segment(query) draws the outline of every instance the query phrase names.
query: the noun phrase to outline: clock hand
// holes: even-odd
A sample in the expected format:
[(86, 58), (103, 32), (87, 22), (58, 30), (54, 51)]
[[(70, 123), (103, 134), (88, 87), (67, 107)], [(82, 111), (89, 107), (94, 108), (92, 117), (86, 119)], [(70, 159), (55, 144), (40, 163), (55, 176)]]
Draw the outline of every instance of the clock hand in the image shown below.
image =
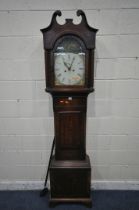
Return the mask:
[(68, 65), (65, 61), (64, 64), (68, 69), (69, 71), (69, 66)]
[(71, 68), (75, 59), (75, 57), (73, 57), (71, 64), (68, 70), (71, 70)]
[(66, 66), (69, 71), (69, 66), (68, 65), (64, 60), (64, 58), (62, 58), (63, 60), (64, 65)]

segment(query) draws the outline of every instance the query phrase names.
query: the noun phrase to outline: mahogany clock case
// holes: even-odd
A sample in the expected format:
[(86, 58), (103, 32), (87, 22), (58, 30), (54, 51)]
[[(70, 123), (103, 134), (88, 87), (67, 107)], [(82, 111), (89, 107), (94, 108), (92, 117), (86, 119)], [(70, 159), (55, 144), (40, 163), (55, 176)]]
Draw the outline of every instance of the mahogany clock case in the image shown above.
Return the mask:
[[(89, 157), (86, 153), (86, 122), (87, 100), (88, 94), (93, 91), (94, 79), (94, 59), (95, 39), (97, 30), (89, 26), (87, 22), (86, 17), (83, 11), (78, 10), (76, 15), (82, 17), (80, 24), (74, 24), (72, 19), (66, 19), (65, 24), (61, 25), (57, 23), (56, 17), (61, 15), (61, 11), (54, 12), (50, 25), (46, 28), (42, 29), (44, 45), (45, 57), (46, 91), (52, 95), (53, 100), (54, 122), (54, 132), (56, 145), (55, 148), (55, 154), (50, 165), (50, 206), (63, 202), (79, 202), (91, 207), (92, 201), (90, 196), (91, 178), (91, 167)], [(58, 45), (67, 37), (77, 41), (85, 55), (85, 78), (83, 83), (77, 84), (58, 84), (56, 81), (54, 57)], [(64, 65), (68, 68), (68, 63)]]

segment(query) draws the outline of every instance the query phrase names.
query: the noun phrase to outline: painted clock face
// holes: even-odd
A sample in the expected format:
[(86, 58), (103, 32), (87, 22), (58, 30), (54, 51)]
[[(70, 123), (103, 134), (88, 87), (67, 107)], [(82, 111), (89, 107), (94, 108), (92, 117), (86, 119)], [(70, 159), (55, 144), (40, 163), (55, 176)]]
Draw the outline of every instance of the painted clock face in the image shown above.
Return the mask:
[(71, 85), (83, 85), (84, 83), (85, 69), (84, 60), (85, 54), (81, 53), (78, 54), (69, 52), (70, 53), (55, 53), (55, 72), (56, 84)]
[(55, 53), (54, 54), (54, 69), (55, 81), (55, 85), (76, 85), (80, 86), (84, 85), (85, 81), (85, 51), (84, 53), (80, 44), (74, 37), (68, 36), (66, 38), (62, 40), (62, 41), (58, 46)]

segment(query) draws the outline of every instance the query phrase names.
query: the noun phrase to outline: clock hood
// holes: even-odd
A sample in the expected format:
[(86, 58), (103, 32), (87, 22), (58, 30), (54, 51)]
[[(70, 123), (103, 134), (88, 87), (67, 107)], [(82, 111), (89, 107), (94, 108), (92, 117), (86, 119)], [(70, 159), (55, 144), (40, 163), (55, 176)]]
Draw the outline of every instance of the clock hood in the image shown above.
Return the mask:
[(44, 44), (44, 49), (50, 50), (53, 49), (56, 40), (65, 35), (69, 35), (69, 34), (77, 36), (81, 38), (85, 44), (86, 48), (89, 49), (94, 49), (95, 47), (95, 42), (96, 32), (99, 30), (94, 28), (93, 28), (88, 25), (87, 20), (85, 14), (82, 10), (78, 10), (76, 14), (78, 15), (76, 16), (82, 16), (82, 19), (80, 23), (79, 24), (75, 24), (73, 23), (73, 19), (66, 19), (65, 22), (66, 20), (65, 24), (61, 25), (57, 22), (56, 18), (57, 16), (61, 16), (62, 14), (60, 10), (58, 10), (54, 12), (51, 22), (49, 26), (43, 29), (41, 29), (42, 34), (43, 32)]

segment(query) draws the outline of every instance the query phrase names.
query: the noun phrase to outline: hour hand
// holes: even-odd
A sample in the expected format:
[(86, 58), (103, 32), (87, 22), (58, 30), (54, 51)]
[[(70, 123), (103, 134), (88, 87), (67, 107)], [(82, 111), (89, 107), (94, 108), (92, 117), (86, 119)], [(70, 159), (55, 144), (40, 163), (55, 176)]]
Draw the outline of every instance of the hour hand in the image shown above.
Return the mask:
[(69, 70), (69, 67), (67, 63), (65, 61), (64, 64)]
[(69, 67), (68, 65), (64, 60), (63, 58), (63, 62), (65, 66), (69, 69)]

